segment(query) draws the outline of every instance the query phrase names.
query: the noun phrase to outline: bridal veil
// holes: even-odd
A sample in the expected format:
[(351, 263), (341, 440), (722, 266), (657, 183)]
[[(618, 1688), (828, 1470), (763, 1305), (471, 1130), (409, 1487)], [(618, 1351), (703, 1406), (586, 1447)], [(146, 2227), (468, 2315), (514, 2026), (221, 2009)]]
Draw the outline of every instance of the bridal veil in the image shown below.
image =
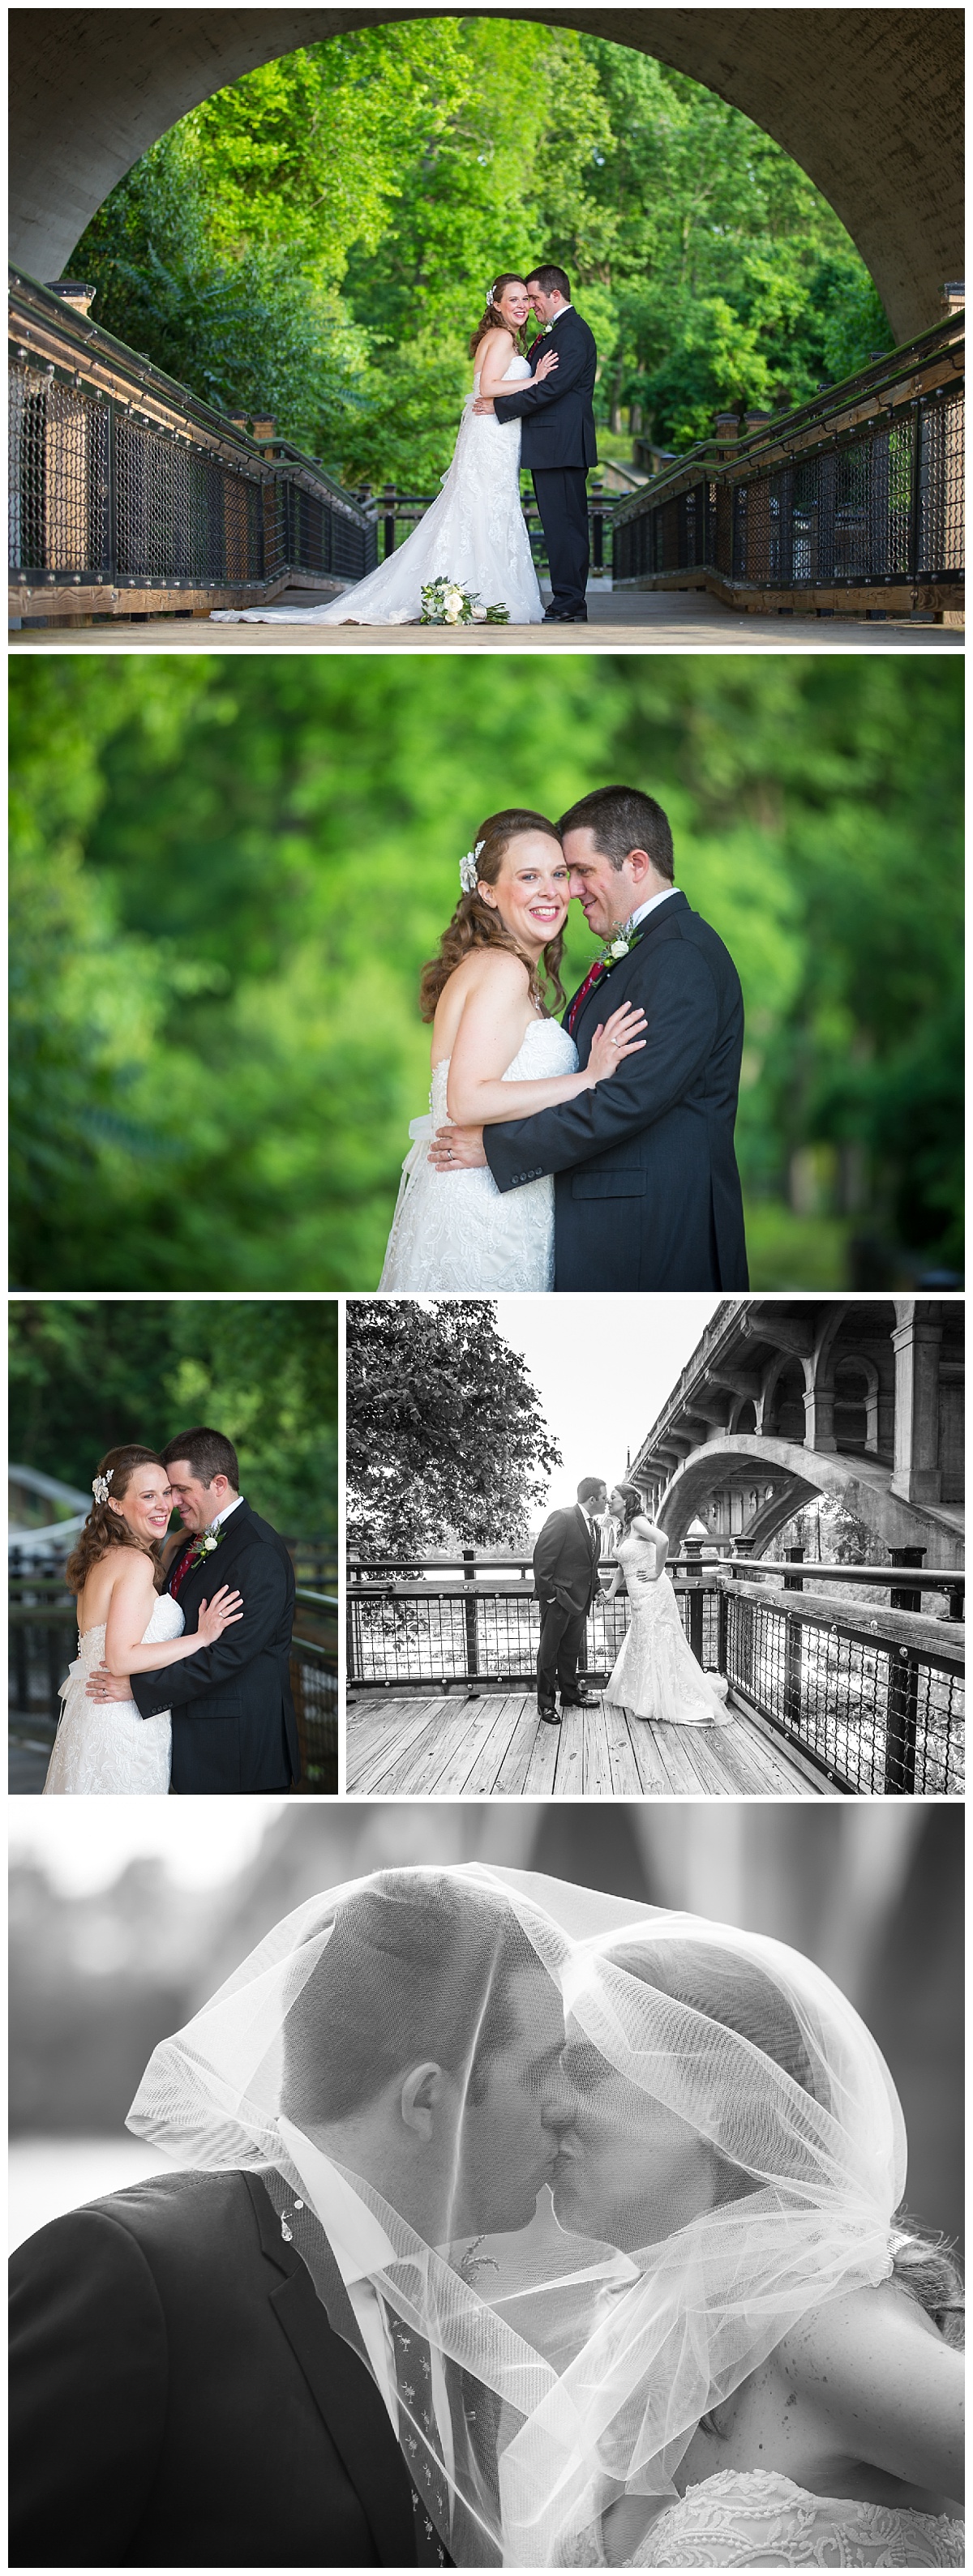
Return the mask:
[[(383, 2365), (362, 2307), (334, 2301), (332, 2248), (355, 2239), (343, 2276), (374, 2294), (385, 2351), (385, 2394), (431, 2551), (465, 2565), (549, 2566), (622, 2490), (664, 2499), (701, 2417), (739, 2386), (803, 2313), (846, 2290), (890, 2276), (894, 2214), (905, 2186), (905, 2138), (897, 2095), (879, 2051), (848, 2001), (812, 1963), (776, 1941), (524, 1873), (478, 1865), (379, 1872), (312, 1899), (275, 1928), (185, 2028), (155, 2049), (128, 2122), (182, 2166), (249, 2170), (263, 2177), (286, 2240), (304, 2260), (320, 2297), (376, 2378)], [(595, 2107), (597, 2133), (616, 2147), (610, 2192), (580, 2150)], [(400, 2079), (416, 2069), (403, 2128)]]

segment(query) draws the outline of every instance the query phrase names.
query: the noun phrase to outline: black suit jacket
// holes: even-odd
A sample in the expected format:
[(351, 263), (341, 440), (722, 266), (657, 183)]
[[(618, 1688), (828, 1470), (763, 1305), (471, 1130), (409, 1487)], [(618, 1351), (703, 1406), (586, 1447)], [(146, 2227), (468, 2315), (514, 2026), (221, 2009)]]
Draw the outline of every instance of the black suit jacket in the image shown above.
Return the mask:
[(562, 1605), (586, 1614), (599, 1593), (600, 1535), (597, 1528), (591, 1531), (579, 1504), (550, 1514), (543, 1526), (535, 1546), (533, 1564), (536, 1594), (543, 1608), (550, 1600), (559, 1600)]
[(553, 346), (558, 354), (558, 367), (539, 384), (524, 385), (494, 398), (494, 414), (502, 423), (517, 417), (522, 420), (521, 463), (525, 468), (577, 467), (586, 470), (598, 462), (593, 397), (597, 365), (596, 343), (589, 327), (572, 306), (558, 316), (549, 334), (540, 334), (531, 346), (530, 361), (534, 368), (544, 352)]
[(194, 2173), (169, 2174), (93, 2203), (43, 2229), (13, 2257), (11, 2563), (21, 2567), (408, 2566), (416, 2563), (411, 2485), (383, 2402), (361, 2354), (353, 2312), (322, 2232), (331, 2272), (326, 2309), (255, 2175)]
[(177, 1595), (188, 1629), (195, 1628), (201, 1602), (226, 1583), (241, 1590), (245, 1615), (212, 1646), (163, 1671), (132, 1676), (131, 1691), (143, 1719), (172, 1708), (172, 1790), (184, 1794), (254, 1794), (287, 1789), (300, 1778), (300, 1755), (288, 1670), (295, 1597), (294, 1568), (281, 1537), (242, 1500), (230, 1516), (217, 1551), (191, 1568)]
[(556, 1174), (555, 1284), (558, 1290), (664, 1291), (745, 1290), (748, 1286), (742, 1200), (733, 1142), (743, 1038), (743, 1001), (737, 970), (721, 940), (677, 891), (649, 916), (640, 940), (588, 996), (573, 1031), (581, 1063), (586, 1064), (595, 1029), (624, 1001), (644, 1007), (647, 1044), (612, 1078), (574, 1100), (527, 1118), (486, 1127), (483, 1148), (501, 1192), (548, 1173)]

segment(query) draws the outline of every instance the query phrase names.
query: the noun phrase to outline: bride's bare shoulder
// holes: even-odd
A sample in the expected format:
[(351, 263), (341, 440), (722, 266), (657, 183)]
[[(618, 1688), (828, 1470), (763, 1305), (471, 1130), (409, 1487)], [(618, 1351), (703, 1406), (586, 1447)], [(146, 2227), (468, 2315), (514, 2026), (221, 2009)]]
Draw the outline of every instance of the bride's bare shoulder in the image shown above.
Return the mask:
[(529, 971), (525, 962), (511, 951), (497, 946), (477, 947), (462, 960), (449, 980), (453, 992), (465, 999), (473, 993), (489, 988), (491, 996), (499, 1000), (524, 994), (529, 988)]

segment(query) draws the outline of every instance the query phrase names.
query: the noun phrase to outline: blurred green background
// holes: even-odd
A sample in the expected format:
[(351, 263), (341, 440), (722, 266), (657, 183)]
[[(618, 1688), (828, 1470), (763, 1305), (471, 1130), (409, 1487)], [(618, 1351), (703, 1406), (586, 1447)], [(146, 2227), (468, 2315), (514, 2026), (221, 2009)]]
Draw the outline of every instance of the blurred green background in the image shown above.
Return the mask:
[[(748, 1023), (738, 1135), (755, 1288), (907, 1285), (959, 1272), (962, 1255), (962, 665), (893, 655), (324, 658), (195, 656), (26, 658), (12, 667), (12, 1282), (23, 1289), (368, 1289), (377, 1283), (409, 1122), (426, 1104), (429, 1039), (417, 1016), (417, 978), (456, 902), (458, 862), (486, 812), (519, 800), (556, 813), (590, 786), (621, 777), (660, 796), (674, 820), (678, 883), (729, 944), (743, 981)], [(573, 905), (565, 981), (580, 981), (595, 949)]]
[(294, 1540), (334, 1539), (337, 1528), (337, 1307), (333, 1301), (152, 1299), (131, 1301), (14, 1299), (10, 1306), (10, 1456), (16, 1461), (86, 1491), (99, 1459), (109, 1448), (136, 1439), (156, 1448), (197, 1422), (210, 1423), (231, 1438), (238, 1451), (243, 1488), (252, 1506)]

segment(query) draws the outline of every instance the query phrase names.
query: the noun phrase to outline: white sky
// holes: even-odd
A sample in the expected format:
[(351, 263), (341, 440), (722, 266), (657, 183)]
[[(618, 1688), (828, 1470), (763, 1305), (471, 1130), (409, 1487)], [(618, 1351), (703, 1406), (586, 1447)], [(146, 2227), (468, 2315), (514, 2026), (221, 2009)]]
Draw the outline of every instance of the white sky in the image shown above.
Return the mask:
[(82, 1814), (74, 1800), (11, 1800), (10, 1858), (25, 1857), (42, 1865), (54, 1884), (70, 1895), (89, 1892), (111, 1884), (130, 1860), (146, 1856), (162, 1858), (174, 1879), (186, 1886), (216, 1885), (232, 1878), (251, 1859), (278, 1810), (290, 1803), (283, 1797), (264, 1797), (253, 1803), (231, 1797), (195, 1799), (128, 1798), (117, 1801), (86, 1798)]
[(608, 1483), (624, 1474), (628, 1451), (635, 1454), (720, 1302), (707, 1295), (599, 1296), (498, 1297), (496, 1311), (499, 1330), (524, 1359), (540, 1397), (549, 1424), (563, 1449), (564, 1465), (553, 1477), (546, 1507), (552, 1510), (572, 1499), (583, 1475), (603, 1475)]

